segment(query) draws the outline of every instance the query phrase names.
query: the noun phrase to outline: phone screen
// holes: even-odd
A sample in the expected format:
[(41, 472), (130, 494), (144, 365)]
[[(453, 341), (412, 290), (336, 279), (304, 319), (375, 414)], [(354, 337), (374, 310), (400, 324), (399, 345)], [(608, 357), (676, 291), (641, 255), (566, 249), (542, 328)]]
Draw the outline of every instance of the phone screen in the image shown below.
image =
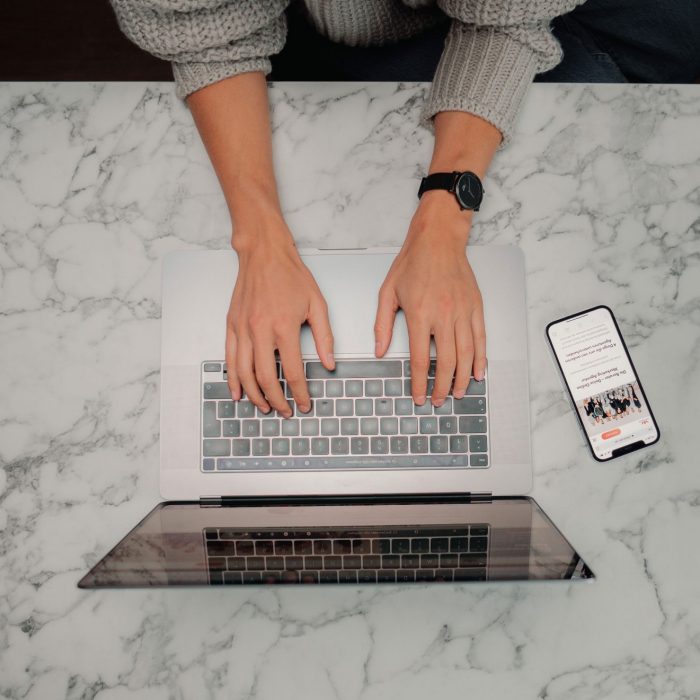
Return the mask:
[(577, 414), (595, 458), (604, 461), (655, 443), (659, 438), (659, 431), (624, 342), (611, 310), (603, 305), (551, 323), (547, 326), (547, 335), (562, 373)]

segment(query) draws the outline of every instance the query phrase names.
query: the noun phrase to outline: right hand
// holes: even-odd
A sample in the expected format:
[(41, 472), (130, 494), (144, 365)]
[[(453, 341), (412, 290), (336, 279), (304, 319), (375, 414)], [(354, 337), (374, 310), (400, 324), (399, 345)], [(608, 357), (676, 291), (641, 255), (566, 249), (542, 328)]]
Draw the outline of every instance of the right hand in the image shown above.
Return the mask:
[(273, 408), (287, 419), (293, 413), (283, 393), (276, 369), (275, 349), (279, 352), (285, 378), (299, 411), (309, 412), (311, 405), (301, 354), (300, 327), (305, 321), (310, 324), (320, 361), (328, 370), (334, 370), (333, 339), (326, 303), (314, 278), (299, 256), (290, 233), (286, 229), (283, 236), (257, 238), (253, 244), (242, 248), (236, 246), (239, 262), (239, 270), (227, 316), (226, 355), (229, 387), (234, 400), (241, 399), (241, 385), (248, 399), (266, 413)]

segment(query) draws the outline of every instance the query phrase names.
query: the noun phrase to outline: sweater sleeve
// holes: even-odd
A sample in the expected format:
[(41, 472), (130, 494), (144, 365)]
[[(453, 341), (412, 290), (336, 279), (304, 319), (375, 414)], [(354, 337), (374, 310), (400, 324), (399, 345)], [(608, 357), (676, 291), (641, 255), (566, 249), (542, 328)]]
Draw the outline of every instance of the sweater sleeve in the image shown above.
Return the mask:
[(271, 69), (269, 56), (280, 51), (286, 38), (286, 20), (284, 12), (289, 0), (111, 0), (120, 28), (129, 39), (146, 51), (159, 58), (171, 61), (178, 97), (182, 98), (207, 85), (244, 72), (261, 71), (267, 75)]
[(432, 118), (440, 111), (466, 111), (485, 119), (499, 129), (503, 137), (500, 148), (510, 142), (516, 117), (526, 92), (536, 73), (549, 70), (561, 61), (562, 51), (549, 26), (550, 20), (580, 4), (582, 0), (548, 0), (537, 2), (497, 2), (493, 0), (438, 0), (438, 6), (453, 19), (430, 91), (421, 114), (421, 123), (432, 129)]

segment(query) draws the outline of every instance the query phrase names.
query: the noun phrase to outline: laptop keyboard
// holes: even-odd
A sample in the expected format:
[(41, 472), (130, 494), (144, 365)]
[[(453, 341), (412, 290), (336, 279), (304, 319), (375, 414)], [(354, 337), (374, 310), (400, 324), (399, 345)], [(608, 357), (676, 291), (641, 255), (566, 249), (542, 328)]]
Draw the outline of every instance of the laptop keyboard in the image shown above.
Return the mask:
[(436, 581), (486, 581), (489, 546), (489, 527), (486, 523), (460, 527), (412, 528), (393, 528), (389, 530), (295, 530), (251, 532), (219, 528), (205, 528), (204, 533), (210, 584), (313, 583), (394, 583)]
[(232, 402), (226, 379), (226, 364), (214, 361), (202, 363), (201, 466), (203, 472), (300, 469), (359, 468), (454, 467), (485, 468), (489, 466), (487, 379), (477, 383), (472, 377), (465, 396), (458, 400), (449, 395), (442, 406), (436, 408), (430, 403), (435, 371), (435, 361), (431, 362), (428, 378), (427, 399), (423, 406), (415, 405), (411, 397), (409, 361), (400, 359), (336, 360), (336, 371), (328, 372), (319, 361), (305, 361), (304, 366), (312, 402), (311, 411), (305, 414), (297, 411), (278, 361), (278, 376), (294, 415), (286, 420), (274, 410), (266, 415), (247, 399)]

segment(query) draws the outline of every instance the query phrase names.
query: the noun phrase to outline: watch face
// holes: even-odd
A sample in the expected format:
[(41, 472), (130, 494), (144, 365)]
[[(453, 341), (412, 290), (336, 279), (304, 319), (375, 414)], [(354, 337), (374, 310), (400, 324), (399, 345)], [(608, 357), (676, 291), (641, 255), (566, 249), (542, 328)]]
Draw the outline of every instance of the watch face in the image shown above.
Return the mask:
[(461, 206), (466, 209), (478, 209), (482, 199), (482, 188), (479, 180), (472, 172), (465, 172), (460, 175), (455, 188), (455, 193)]

